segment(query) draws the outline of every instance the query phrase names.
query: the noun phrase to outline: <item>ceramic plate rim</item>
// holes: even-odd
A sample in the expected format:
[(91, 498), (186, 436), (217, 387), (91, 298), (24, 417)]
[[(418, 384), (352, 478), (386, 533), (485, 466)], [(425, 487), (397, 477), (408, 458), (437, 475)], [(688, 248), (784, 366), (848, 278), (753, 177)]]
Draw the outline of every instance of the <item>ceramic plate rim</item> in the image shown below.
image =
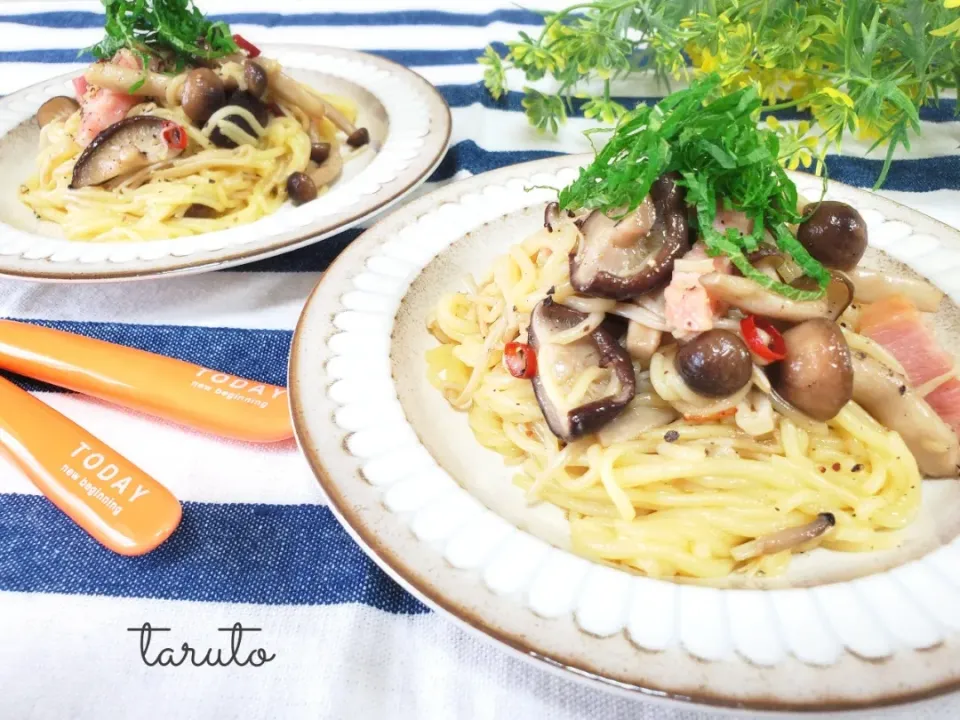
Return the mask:
[[(624, 681), (598, 673), (583, 657), (572, 657), (544, 649), (542, 644), (496, 625), (497, 618), (485, 618), (476, 606), (467, 608), (440, 590), (438, 581), (424, 573), (379, 535), (389, 534), (382, 522), (395, 514), (381, 504), (373, 509), (352, 505), (342, 485), (370, 485), (357, 471), (349, 478), (336, 478), (331, 466), (352, 455), (345, 445), (348, 432), (336, 427), (331, 414), (324, 429), (342, 435), (339, 450), (343, 457), (320, 456), (318, 435), (307, 425), (305, 408), (304, 367), (309, 361), (315, 375), (322, 366), (304, 356), (306, 329), (317, 299), (327, 288), (344, 279), (352, 264), (365, 263), (369, 248), (381, 245), (387, 232), (395, 232), (456, 197), (479, 191), (486, 185), (505, 184), (512, 178), (528, 179), (539, 171), (547, 172), (579, 163), (586, 156), (560, 156), (501, 168), (452, 184), (421, 198), (378, 222), (347, 248), (328, 269), (308, 299), (294, 333), (289, 368), (290, 404), (298, 443), (336, 517), (361, 548), (398, 583), (429, 606), (446, 613), (458, 623), (505, 648), (540, 663), (630, 694), (670, 699), (722, 708), (746, 708), (763, 711), (822, 711), (878, 708), (918, 701), (951, 692), (960, 687), (960, 669), (934, 685), (908, 689), (873, 688), (867, 699), (831, 696), (798, 701), (775, 697), (743, 699), (724, 694), (722, 688), (706, 686), (699, 693), (641, 680)], [(873, 197), (875, 202), (897, 208), (899, 213), (930, 222), (956, 239), (960, 237), (958, 230), (894, 201), (832, 181), (831, 186)], [(432, 558), (425, 565), (445, 578), (465, 571), (454, 567), (417, 537), (411, 541)], [(944, 642), (927, 649), (912, 652), (936, 654), (941, 650), (956, 662), (958, 653)], [(324, 403), (333, 406), (328, 393), (332, 380), (324, 380)], [(532, 625), (537, 616), (526, 606)], [(873, 662), (856, 656), (855, 662), (866, 664)], [(483, 585), (476, 591), (491, 594)], [(337, 332), (330, 326), (326, 338)], [(335, 314), (344, 310), (342, 305), (330, 313)], [(364, 516), (367, 512), (377, 517), (371, 520)]]

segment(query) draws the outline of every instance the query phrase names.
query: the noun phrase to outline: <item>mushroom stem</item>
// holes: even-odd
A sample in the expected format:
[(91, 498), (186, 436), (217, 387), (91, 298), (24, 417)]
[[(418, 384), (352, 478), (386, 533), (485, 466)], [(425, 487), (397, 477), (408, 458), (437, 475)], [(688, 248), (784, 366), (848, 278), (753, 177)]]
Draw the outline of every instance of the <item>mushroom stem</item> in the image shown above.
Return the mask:
[(843, 272), (831, 271), (832, 278), (825, 295), (821, 299), (809, 301), (799, 301), (791, 299), (767, 289), (751, 279), (713, 272), (702, 276), (699, 281), (711, 298), (727, 303), (747, 313), (772, 318), (796, 322), (817, 318), (827, 318), (833, 320), (839, 317), (852, 301), (854, 291), (853, 284)]
[(836, 524), (835, 516), (831, 513), (825, 512), (817, 515), (814, 520), (806, 524), (789, 528), (760, 537), (737, 546), (731, 549), (731, 554), (736, 561), (740, 562), (763, 555), (773, 554), (792, 549), (821, 536)]
[[(154, 72), (128, 68), (110, 63), (95, 63), (88, 68), (84, 74), (85, 79), (92, 85), (135, 96), (164, 98), (169, 84), (174, 81), (176, 76), (169, 76)], [(143, 78), (143, 84), (134, 91), (129, 90)]]
[(918, 309), (923, 312), (937, 312), (944, 294), (937, 288), (925, 280), (896, 275), (866, 268), (857, 268), (848, 273), (855, 287), (855, 295), (857, 300), (868, 303), (875, 302), (897, 294), (904, 295), (916, 304)]
[(952, 429), (930, 406), (917, 391), (907, 386), (906, 379), (865, 354), (857, 352), (853, 354), (854, 381), (853, 386), (853, 400), (860, 405), (879, 422), (892, 431), (899, 433), (914, 456), (921, 472), (928, 477), (943, 477), (956, 476), (957, 467), (960, 462), (960, 442)]
[(330, 184), (334, 180), (338, 177), (342, 169), (343, 163), (338, 144), (334, 142), (331, 148), (330, 153), (326, 160), (317, 167), (308, 173), (318, 189)]

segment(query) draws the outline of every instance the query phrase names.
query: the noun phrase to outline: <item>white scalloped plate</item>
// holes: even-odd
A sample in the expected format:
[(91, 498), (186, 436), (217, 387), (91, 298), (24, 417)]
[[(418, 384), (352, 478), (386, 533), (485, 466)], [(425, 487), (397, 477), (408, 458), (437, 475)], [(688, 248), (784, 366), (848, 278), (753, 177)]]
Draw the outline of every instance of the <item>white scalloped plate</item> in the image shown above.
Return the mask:
[[(305, 307), (293, 341), (290, 372), (291, 405), (300, 444), (341, 522), (374, 560), (412, 593), (476, 630), (525, 656), (622, 690), (719, 706), (774, 710), (829, 710), (897, 704), (953, 690), (960, 682), (960, 485), (954, 481), (926, 481), (923, 511), (900, 549), (883, 553), (848, 554), (819, 550), (798, 558), (785, 578), (721, 587), (649, 579), (589, 562), (569, 552), (566, 521), (555, 507), (528, 508), (500, 457), (475, 442), (464, 414), (453, 411), (427, 380), (423, 351), (436, 344), (426, 331), (426, 312), (443, 293), (462, 288), (465, 276), (488, 267), (493, 258), (540, 225), (547, 190), (524, 191), (527, 186), (566, 185), (586, 156), (567, 156), (500, 169), (438, 190), (384, 219), (353, 243), (327, 272)], [(856, 205), (868, 223), (872, 247), (864, 262), (926, 274), (951, 296), (937, 324), (940, 340), (959, 355), (960, 233), (925, 216), (867, 192), (832, 182), (827, 196)], [(821, 180), (795, 173), (799, 190), (815, 197)]]
[(231, 266), (282, 253), (318, 241), (358, 223), (394, 203), (421, 184), (440, 163), (449, 144), (451, 121), (449, 109), (440, 94), (420, 76), (400, 65), (372, 55), (333, 48), (299, 45), (264, 45), (264, 53), (279, 60), (293, 76), (319, 89), (352, 98), (359, 108), (357, 124), (369, 128), (372, 143), (345, 164), (342, 177), (319, 199), (296, 208), (288, 203), (273, 214), (255, 222), (216, 232), (169, 240), (141, 242), (93, 242), (67, 241), (53, 223), (38, 221), (19, 200), (16, 188), (33, 172), (40, 132), (33, 117), (40, 105), (52, 96), (72, 93), (71, 79), (81, 72), (60, 76), (0, 99), (0, 274), (42, 280), (91, 281), (140, 279), (164, 274), (199, 272)]

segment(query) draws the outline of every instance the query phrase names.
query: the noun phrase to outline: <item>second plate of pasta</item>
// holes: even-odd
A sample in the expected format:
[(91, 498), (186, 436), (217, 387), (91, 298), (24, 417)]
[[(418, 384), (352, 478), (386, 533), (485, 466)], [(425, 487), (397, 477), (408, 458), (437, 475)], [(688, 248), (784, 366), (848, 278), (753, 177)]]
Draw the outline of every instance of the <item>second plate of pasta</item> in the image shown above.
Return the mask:
[(55, 280), (110, 280), (199, 271), (241, 263), (293, 249), (346, 228), (399, 199), (425, 179), (442, 158), (449, 140), (450, 116), (444, 100), (426, 81), (403, 67), (374, 56), (332, 48), (297, 46), (255, 46), (222, 60), (213, 68), (188, 68), (179, 75), (142, 69), (136, 55), (122, 49), (109, 60), (5, 97), (0, 108), (0, 274)]

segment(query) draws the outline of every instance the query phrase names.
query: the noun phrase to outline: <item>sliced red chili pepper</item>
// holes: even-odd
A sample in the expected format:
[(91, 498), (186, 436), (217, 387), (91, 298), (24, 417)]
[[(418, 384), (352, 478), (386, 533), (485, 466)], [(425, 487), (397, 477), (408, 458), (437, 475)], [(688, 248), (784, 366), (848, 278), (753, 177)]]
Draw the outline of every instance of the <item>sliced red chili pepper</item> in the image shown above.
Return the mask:
[[(786, 346), (782, 336), (770, 320), (752, 315), (749, 315), (741, 320), (740, 325), (742, 335), (751, 352), (767, 362), (779, 361), (786, 357)], [(769, 337), (769, 341), (765, 341), (761, 335), (761, 331)]]
[(238, 34), (234, 34), (233, 37), (234, 42), (243, 50), (247, 53), (248, 57), (253, 58), (258, 57), (261, 53), (260, 49)]
[(526, 343), (513, 342), (506, 344), (504, 350), (504, 363), (508, 371), (513, 377), (529, 379), (535, 375), (537, 370), (537, 363), (536, 354), (532, 347)]
[(169, 120), (164, 126), (162, 132), (162, 136), (167, 145), (172, 149), (177, 149), (182, 150), (186, 148), (188, 143), (188, 136), (186, 130), (180, 125)]

